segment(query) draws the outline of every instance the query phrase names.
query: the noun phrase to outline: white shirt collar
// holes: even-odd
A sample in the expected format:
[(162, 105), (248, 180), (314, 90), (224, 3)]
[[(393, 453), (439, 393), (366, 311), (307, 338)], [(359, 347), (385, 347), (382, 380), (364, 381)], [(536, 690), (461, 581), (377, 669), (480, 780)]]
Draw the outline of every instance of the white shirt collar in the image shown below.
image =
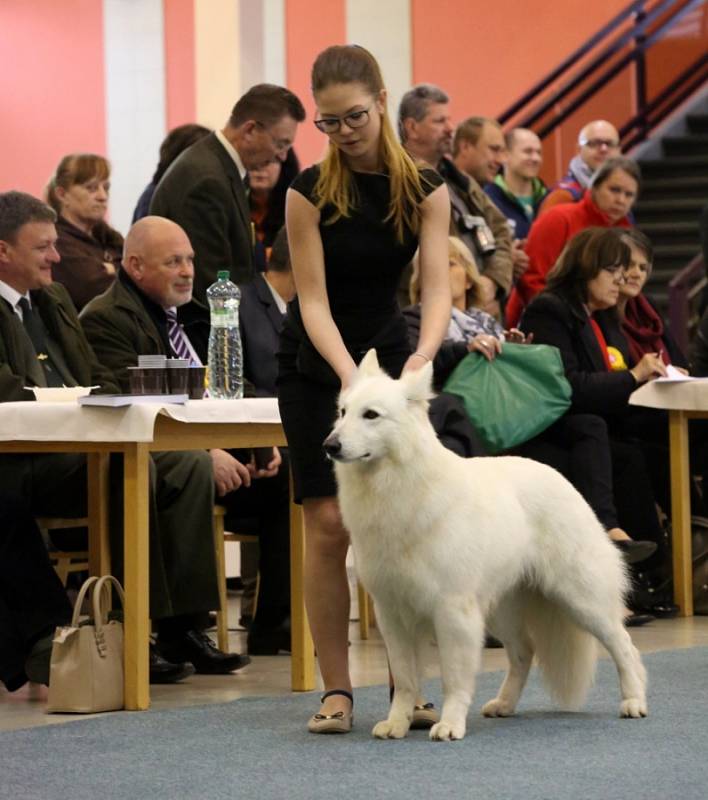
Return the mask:
[(29, 292), (22, 294), (6, 283), (0, 280), (0, 296), (10, 304), (16, 314), (23, 320), (22, 309), (18, 306), (19, 300), (25, 297), (28, 301), (31, 307), (32, 304)]
[(285, 301), (282, 297), (273, 286), (267, 279), (265, 273), (260, 273), (262, 278), (268, 287), (273, 297), (277, 307), (281, 314), (285, 314), (287, 309), (287, 305)]
[(221, 130), (216, 130), (216, 136), (217, 138), (230, 156), (236, 165), (240, 176), (242, 180), (245, 178), (247, 171), (237, 151)]

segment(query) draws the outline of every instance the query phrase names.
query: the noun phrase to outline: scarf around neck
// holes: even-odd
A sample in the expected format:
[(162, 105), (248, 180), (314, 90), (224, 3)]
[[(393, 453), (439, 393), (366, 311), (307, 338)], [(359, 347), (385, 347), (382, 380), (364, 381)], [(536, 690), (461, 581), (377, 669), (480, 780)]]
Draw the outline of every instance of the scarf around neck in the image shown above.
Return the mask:
[(584, 189), (588, 189), (593, 176), (594, 172), (582, 159), (578, 154), (571, 159), (569, 166), (569, 171)]
[(668, 365), (671, 361), (666, 346), (663, 340), (664, 326), (662, 319), (646, 298), (641, 293), (638, 297), (628, 299), (625, 310), (625, 317), (622, 323), (622, 328), (627, 340), (631, 357), (634, 363), (638, 363), (646, 353), (661, 353), (663, 362)]

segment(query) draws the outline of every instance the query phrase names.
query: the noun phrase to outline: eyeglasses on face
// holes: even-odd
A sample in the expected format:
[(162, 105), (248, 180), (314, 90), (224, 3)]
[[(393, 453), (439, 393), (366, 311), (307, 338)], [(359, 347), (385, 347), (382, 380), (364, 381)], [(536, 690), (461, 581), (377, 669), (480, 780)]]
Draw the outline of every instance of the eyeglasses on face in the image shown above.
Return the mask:
[(290, 149), (292, 142), (286, 139), (279, 139), (275, 138), (268, 128), (262, 123), (257, 121), (256, 123), (266, 134), (270, 138), (274, 148), (277, 153), (284, 152)]
[(339, 131), (343, 122), (351, 129), (361, 128), (366, 125), (369, 119), (369, 112), (371, 105), (368, 108), (352, 112), (341, 117), (328, 117), (314, 120), (315, 126), (322, 132), (328, 134), (332, 134)]
[(588, 147), (592, 149), (599, 149), (603, 147), (607, 149), (614, 149), (619, 147), (619, 142), (611, 139), (594, 138), (594, 139), (580, 139), (580, 145)]

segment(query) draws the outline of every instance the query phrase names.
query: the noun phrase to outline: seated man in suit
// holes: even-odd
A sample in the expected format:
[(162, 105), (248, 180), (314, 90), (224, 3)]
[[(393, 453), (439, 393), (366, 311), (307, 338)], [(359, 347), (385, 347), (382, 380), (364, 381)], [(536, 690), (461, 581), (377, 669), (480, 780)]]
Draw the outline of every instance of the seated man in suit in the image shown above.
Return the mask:
[[(123, 263), (118, 279), (109, 290), (89, 303), (82, 312), (81, 323), (88, 339), (102, 364), (112, 371), (113, 378), (126, 389), (129, 384), (127, 368), (136, 365), (139, 354), (163, 354), (169, 356), (190, 351), (193, 360), (198, 359), (195, 349), (177, 319), (177, 308), (191, 301), (194, 275), (193, 250), (188, 237), (180, 225), (161, 217), (149, 216), (138, 221), (126, 236)], [(235, 529), (244, 531), (247, 521), (260, 537), (260, 585), (257, 612), (248, 635), (248, 649), (251, 654), (271, 654), (290, 649), (289, 610), (289, 491), (287, 470), (280, 470), (281, 458), (276, 448), (265, 469), (257, 469), (249, 453), (232, 453), (215, 449), (210, 452), (217, 493), (227, 508), (227, 523), (235, 519)]]
[[(201, 628), (205, 613), (219, 606), (212, 527), (213, 489), (210, 460), (202, 451), (154, 454), (151, 467), (150, 524), (150, 610), (157, 629), (159, 647), (170, 656), (167, 662), (151, 647), (151, 681), (174, 682), (196, 671), (206, 673), (227, 673), (244, 666), (250, 659), (236, 654), (226, 654), (216, 649)], [(65, 287), (52, 282), (51, 265), (60, 261), (56, 248), (55, 212), (39, 200), (20, 192), (0, 193), (0, 402), (35, 399), (26, 386), (99, 385), (104, 392), (119, 391), (108, 370), (100, 365), (87, 341)], [(39, 516), (81, 517), (87, 515), (86, 458), (79, 454), (21, 455), (0, 455), (0, 484), (12, 496), (27, 504), (32, 514)], [(117, 515), (122, 514), (122, 498), (119, 491), (111, 496)], [(122, 548), (115, 548), (114, 560), (119, 563)], [(122, 530), (122, 520), (115, 519), (115, 530)]]
[(274, 240), (266, 272), (257, 274), (254, 281), (241, 287), (242, 296), (239, 310), (245, 377), (254, 385), (257, 396), (276, 396), (277, 357), (280, 335), (287, 304), (295, 297), (295, 288), (290, 261), (286, 228), (282, 227)]

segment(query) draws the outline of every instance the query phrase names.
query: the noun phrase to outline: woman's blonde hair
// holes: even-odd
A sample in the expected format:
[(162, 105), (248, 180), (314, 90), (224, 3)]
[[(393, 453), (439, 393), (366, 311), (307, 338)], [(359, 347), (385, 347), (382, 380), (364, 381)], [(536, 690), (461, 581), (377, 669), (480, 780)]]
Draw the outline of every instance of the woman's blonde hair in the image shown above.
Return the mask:
[(61, 202), (56, 192), (57, 186), (67, 190), (73, 185), (84, 184), (94, 179), (102, 181), (110, 177), (110, 164), (103, 156), (92, 154), (71, 154), (62, 158), (47, 186), (45, 192), (47, 202), (53, 207), (57, 214), (61, 214)]
[[(420, 216), (418, 205), (423, 195), (423, 180), (415, 163), (396, 139), (387, 111), (384, 106), (379, 143), (379, 153), (390, 180), (390, 206), (385, 221), (392, 221), (399, 241), (403, 241), (405, 228), (409, 228), (415, 233), (419, 230)], [(372, 54), (362, 47), (356, 45), (330, 46), (319, 54), (312, 68), (311, 82), (313, 95), (334, 84), (359, 83), (376, 98), (385, 88), (380, 68)], [(315, 188), (318, 210), (331, 204), (336, 210), (324, 223), (329, 225), (342, 217), (348, 217), (358, 201), (351, 171), (338, 147), (330, 141), (324, 160), (320, 163), (320, 173)]]
[[(474, 307), (478, 304), (480, 295), (480, 274), (471, 252), (461, 239), (449, 235), (448, 240), (449, 258), (455, 258), (464, 267), (465, 273), (470, 282), (470, 287), (467, 291), (465, 305), (467, 309)], [(409, 296), (412, 304), (419, 304), (421, 295), (419, 257), (417, 252), (413, 262), (413, 269), (410, 280), (409, 289)]]

